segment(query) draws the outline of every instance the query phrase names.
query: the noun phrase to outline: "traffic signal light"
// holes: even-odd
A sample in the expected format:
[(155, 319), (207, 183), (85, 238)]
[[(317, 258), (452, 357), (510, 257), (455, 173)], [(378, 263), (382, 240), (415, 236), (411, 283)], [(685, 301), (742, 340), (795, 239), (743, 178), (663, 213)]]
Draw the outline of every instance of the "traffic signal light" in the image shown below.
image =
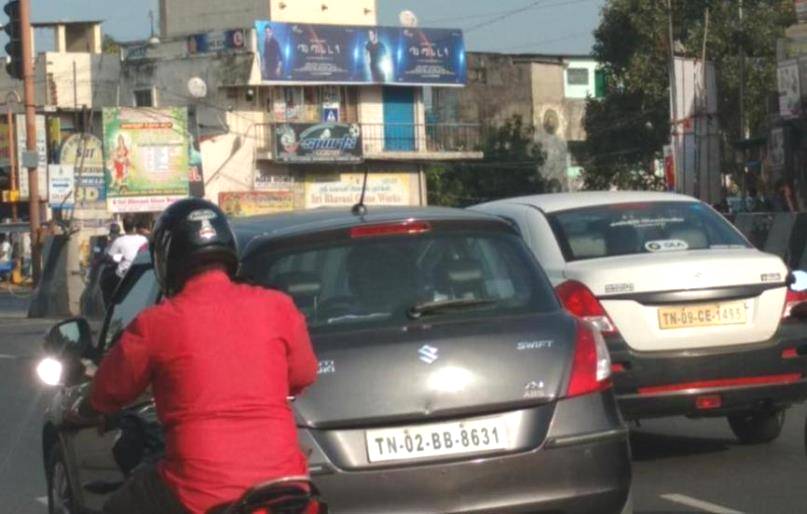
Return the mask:
[(20, 12), (20, 0), (11, 0), (5, 4), (4, 10), (8, 17), (8, 21), (3, 28), (7, 35), (9, 40), (5, 47), (8, 61), (6, 65), (6, 69), (9, 76), (18, 79), (23, 79), (23, 73), (22, 42)]

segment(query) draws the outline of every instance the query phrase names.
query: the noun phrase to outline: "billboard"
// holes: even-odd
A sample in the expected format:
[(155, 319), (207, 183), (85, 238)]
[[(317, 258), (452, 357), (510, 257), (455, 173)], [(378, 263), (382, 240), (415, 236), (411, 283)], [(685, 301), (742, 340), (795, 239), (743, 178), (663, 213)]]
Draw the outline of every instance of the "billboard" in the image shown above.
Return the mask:
[(59, 162), (63, 169), (70, 167), (75, 185), (75, 194), (73, 199), (79, 208), (90, 210), (106, 210), (106, 192), (103, 151), (103, 143), (99, 138), (91, 134), (73, 134), (63, 143), (60, 151)]
[(75, 190), (74, 170), (73, 166), (68, 165), (50, 164), (48, 175), (49, 199), (50, 207), (58, 209), (74, 207), (74, 188)]
[(189, 154), (188, 114), (186, 108), (125, 108), (118, 107), (103, 109), (104, 135), (104, 157), (106, 168), (107, 202), (110, 211), (118, 213), (129, 212), (159, 212), (178, 199), (187, 197), (189, 193)]
[(779, 107), (780, 115), (784, 118), (794, 118), (799, 116), (801, 112), (801, 99), (800, 76), (799, 65), (798, 61), (792, 60), (779, 63), (777, 74), (779, 97)]
[(293, 193), (289, 190), (285, 191), (266, 191), (244, 192), (223, 192), (219, 193), (219, 204), (221, 208), (228, 216), (235, 217), (244, 217), (281, 212), (290, 211), (294, 209), (293, 198)]
[[(360, 173), (346, 173), (336, 177), (326, 176), (318, 177), (314, 176), (309, 178), (305, 185), (305, 208), (310, 209), (328, 207), (349, 207), (355, 205), (361, 197), (364, 181), (364, 175)], [(389, 174), (370, 174), (367, 178), (367, 187), (365, 193), (365, 205), (390, 206), (404, 206), (411, 205), (411, 175), (404, 173), (393, 173)]]
[(187, 52), (192, 55), (215, 52), (244, 50), (246, 47), (246, 42), (248, 31), (243, 29), (234, 29), (236, 30), (221, 31), (197, 34), (192, 35), (187, 37)]
[(464, 86), (467, 79), (467, 72), (463, 34), (461, 30), (417, 28), (320, 25), (259, 21), (255, 24), (262, 80), (267, 83), (311, 82), (320, 83)]
[[(47, 137), (45, 117), (41, 115), (36, 115), (35, 121), (37, 153), (39, 158), (38, 162), (37, 175), (39, 196), (41, 200), (47, 199), (48, 193), (48, 181), (47, 177), (48, 169), (48, 158)], [(18, 179), (18, 186), (20, 193), (20, 200), (27, 201), (30, 195), (29, 178), (29, 172), (21, 164), (23, 161), (23, 154), (26, 150), (27, 128), (25, 114), (17, 114), (15, 123), (17, 136), (16, 147), (18, 168), (19, 172)]]
[(276, 127), (274, 136), (275, 142), (275, 154), (277, 162), (292, 163), (362, 163), (363, 153), (361, 132), (359, 124), (322, 123), (320, 124), (285, 124)]

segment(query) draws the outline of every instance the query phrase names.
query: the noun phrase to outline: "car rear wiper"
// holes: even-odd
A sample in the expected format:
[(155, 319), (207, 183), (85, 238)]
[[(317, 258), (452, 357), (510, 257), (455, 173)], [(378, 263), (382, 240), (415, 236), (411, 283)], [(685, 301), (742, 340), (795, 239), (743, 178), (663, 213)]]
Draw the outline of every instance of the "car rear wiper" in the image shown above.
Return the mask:
[(488, 299), (457, 299), (453, 300), (444, 300), (419, 303), (412, 307), (407, 311), (407, 315), (412, 319), (418, 319), (425, 315), (436, 314), (446, 311), (459, 310), (491, 305), (498, 303), (498, 300)]

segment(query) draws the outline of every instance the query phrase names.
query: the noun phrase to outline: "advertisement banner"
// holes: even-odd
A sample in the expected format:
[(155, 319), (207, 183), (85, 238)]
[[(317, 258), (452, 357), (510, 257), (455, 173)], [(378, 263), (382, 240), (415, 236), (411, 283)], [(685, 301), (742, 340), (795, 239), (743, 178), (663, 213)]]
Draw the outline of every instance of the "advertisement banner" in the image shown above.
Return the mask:
[(104, 155), (106, 167), (107, 201), (110, 210), (117, 213), (132, 212), (159, 212), (177, 199), (187, 197), (189, 193), (189, 149), (188, 116), (186, 108), (105, 108), (103, 112), (104, 130)]
[[(361, 197), (364, 175), (360, 173), (343, 174), (336, 182), (332, 177), (313, 178), (305, 184), (305, 205), (308, 209), (324, 207), (350, 207), (356, 204)], [(369, 174), (365, 199), (365, 204), (370, 205), (403, 206), (410, 205), (410, 174)]]
[(257, 192), (223, 192), (219, 193), (219, 206), (228, 216), (235, 217), (244, 217), (290, 211), (293, 210), (293, 195), (291, 191), (259, 191)]
[[(47, 168), (48, 162), (47, 134), (46, 129), (45, 116), (37, 115), (35, 120), (37, 151), (39, 158), (37, 171), (38, 177), (38, 187), (40, 200), (46, 200), (48, 192)], [(26, 150), (26, 143), (27, 135), (25, 116), (24, 114), (17, 114), (15, 122), (17, 129), (17, 137), (16, 146), (18, 163), (23, 163), (23, 154)], [(30, 195), (28, 171), (20, 166), (20, 170), (18, 181), (21, 201), (27, 201)]]
[(363, 150), (361, 134), (359, 124), (322, 123), (320, 124), (286, 124), (278, 126), (275, 130), (275, 154), (277, 162), (290, 163), (360, 163), (363, 159)]
[(792, 61), (786, 61), (779, 64), (777, 76), (778, 78), (779, 103), (780, 115), (784, 118), (794, 118), (799, 116), (801, 111), (801, 97), (799, 67), (798, 62), (794, 60)]
[(51, 208), (61, 209), (74, 207), (74, 167), (70, 165), (50, 164), (48, 168), (49, 204)]
[(7, 123), (4, 121), (0, 123), (0, 167), (5, 167), (10, 166), (11, 146), (9, 136), (9, 128)]
[(187, 50), (190, 55), (226, 51), (231, 51), (244, 50), (246, 47), (246, 40), (248, 31), (244, 29), (234, 29), (236, 30), (221, 31), (198, 34), (188, 36), (187, 41)]
[(106, 191), (103, 152), (103, 143), (99, 138), (91, 134), (72, 134), (62, 145), (60, 152), (59, 161), (63, 168), (69, 167), (73, 169), (74, 184), (75, 190), (74, 200), (80, 209), (95, 210), (106, 210)]
[(794, 0), (795, 5), (795, 9), (797, 17), (798, 23), (802, 24), (803, 23), (807, 23), (807, 0)]
[(357, 84), (428, 85), (459, 86), (465, 85), (467, 78), (464, 38), (461, 30), (417, 28), (344, 26), (288, 23), (259, 21), (255, 24), (262, 79), (265, 83), (305, 82)]

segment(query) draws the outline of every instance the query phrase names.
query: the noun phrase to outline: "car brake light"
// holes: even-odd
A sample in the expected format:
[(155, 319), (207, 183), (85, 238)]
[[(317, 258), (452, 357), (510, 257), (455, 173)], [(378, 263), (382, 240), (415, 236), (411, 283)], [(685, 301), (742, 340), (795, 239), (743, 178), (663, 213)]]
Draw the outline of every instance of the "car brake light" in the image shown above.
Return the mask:
[(593, 324), (605, 335), (612, 335), (618, 333), (617, 329), (600, 302), (589, 289), (581, 282), (571, 280), (563, 283), (556, 287), (556, 291), (565, 309), (574, 315)]
[(582, 321), (578, 323), (577, 335), (567, 395), (570, 398), (602, 391), (608, 389), (612, 383), (611, 379), (612, 373), (610, 356), (601, 333), (589, 323)]
[(401, 222), (353, 227), (350, 231), (351, 238), (360, 238), (403, 235), (416, 235), (431, 231), (431, 224), (423, 221), (406, 220)]
[(785, 306), (783, 313), (783, 319), (787, 319), (793, 317), (794, 311), (798, 306), (800, 310), (807, 310), (807, 291), (795, 291), (789, 288), (786, 295)]

